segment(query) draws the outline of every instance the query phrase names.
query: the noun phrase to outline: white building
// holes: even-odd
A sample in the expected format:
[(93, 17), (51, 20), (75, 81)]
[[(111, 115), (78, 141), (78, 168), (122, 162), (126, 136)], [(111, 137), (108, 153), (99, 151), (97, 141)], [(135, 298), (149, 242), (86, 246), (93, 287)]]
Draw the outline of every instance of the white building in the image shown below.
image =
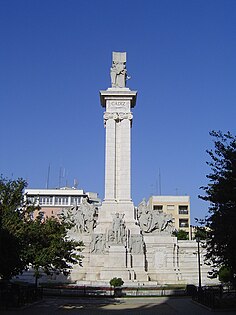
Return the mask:
[(43, 212), (45, 217), (55, 216), (63, 209), (70, 208), (76, 206), (80, 204), (83, 198), (86, 198), (89, 203), (99, 206), (101, 202), (99, 198), (97, 193), (91, 192), (86, 192), (83, 190), (74, 188), (64, 187), (59, 189), (25, 189), (25, 197), (31, 202), (37, 206), (40, 205), (40, 211)]

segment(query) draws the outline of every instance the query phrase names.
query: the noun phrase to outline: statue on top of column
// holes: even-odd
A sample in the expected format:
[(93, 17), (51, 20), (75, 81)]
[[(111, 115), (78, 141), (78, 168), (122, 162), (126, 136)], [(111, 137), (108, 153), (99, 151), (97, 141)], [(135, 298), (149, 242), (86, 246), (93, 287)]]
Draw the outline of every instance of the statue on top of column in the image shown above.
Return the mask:
[(131, 78), (127, 76), (126, 63), (126, 52), (113, 52), (113, 57), (112, 66), (110, 70), (111, 82), (113, 88), (125, 88), (127, 79), (129, 79)]

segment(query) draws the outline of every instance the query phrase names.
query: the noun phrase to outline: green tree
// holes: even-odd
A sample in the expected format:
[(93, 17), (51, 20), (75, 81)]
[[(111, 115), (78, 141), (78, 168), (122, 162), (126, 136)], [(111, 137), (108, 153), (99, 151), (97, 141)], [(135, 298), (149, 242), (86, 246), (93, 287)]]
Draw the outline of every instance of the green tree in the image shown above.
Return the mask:
[(214, 149), (207, 151), (211, 158), (211, 161), (206, 163), (211, 167), (211, 173), (207, 177), (209, 181), (208, 185), (204, 187), (200, 187), (205, 191), (205, 196), (200, 196), (201, 199), (210, 202), (209, 213), (205, 220), (206, 226), (208, 228), (207, 249), (207, 253), (206, 258), (210, 260), (215, 267), (219, 268), (223, 265), (232, 271), (235, 281), (236, 269), (236, 138), (230, 133), (225, 133), (212, 131), (210, 134), (214, 139)]
[(199, 238), (201, 240), (206, 240), (207, 238), (207, 231), (205, 226), (197, 226), (195, 232), (194, 237), (193, 235), (193, 239)]
[(24, 260), (34, 268), (36, 285), (42, 271), (47, 274), (62, 273), (67, 276), (75, 263), (81, 265), (82, 261), (82, 257), (79, 253), (82, 249), (83, 243), (75, 241), (67, 237), (68, 223), (65, 222), (53, 217), (43, 220), (42, 216), (39, 214), (36, 218), (26, 225), (25, 230), (25, 235), (28, 241), (28, 245), (23, 252)]
[(26, 183), (23, 179), (11, 180), (4, 179), (1, 175), (0, 180), (0, 277), (7, 280), (16, 275), (24, 269), (25, 263), (21, 254), (24, 246), (24, 242), (22, 238), (23, 226), (23, 210), (22, 210), (24, 206), (23, 191), (26, 185)]
[(12, 276), (16, 275), (22, 271), (24, 267), (24, 265), (21, 259), (20, 252), (20, 245), (18, 239), (13, 235), (6, 229), (0, 229), (0, 278), (2, 278), (5, 280), (9, 280)]
[(189, 235), (188, 232), (185, 231), (181, 229), (177, 231), (175, 231), (173, 232), (173, 236), (177, 237), (178, 240), (187, 240), (189, 239)]
[(68, 274), (74, 264), (81, 263), (82, 256), (78, 253), (82, 250), (82, 242), (78, 242), (68, 238), (66, 233), (70, 229), (72, 225), (62, 218), (60, 220), (56, 218), (44, 219), (39, 207), (36, 207), (24, 199), (23, 191), (26, 186), (26, 182), (22, 179), (14, 180), (10, 180), (0, 177), (0, 278), (9, 279), (18, 274), (30, 266), (34, 268), (35, 272), (36, 284), (41, 270), (49, 274), (53, 272)]
[(124, 283), (125, 282), (121, 279), (123, 278), (119, 278), (115, 277), (110, 280), (110, 285), (116, 288), (117, 287), (121, 287)]
[(232, 277), (232, 272), (228, 267), (222, 266), (219, 271), (219, 280), (223, 283), (228, 283), (232, 281), (233, 275)]

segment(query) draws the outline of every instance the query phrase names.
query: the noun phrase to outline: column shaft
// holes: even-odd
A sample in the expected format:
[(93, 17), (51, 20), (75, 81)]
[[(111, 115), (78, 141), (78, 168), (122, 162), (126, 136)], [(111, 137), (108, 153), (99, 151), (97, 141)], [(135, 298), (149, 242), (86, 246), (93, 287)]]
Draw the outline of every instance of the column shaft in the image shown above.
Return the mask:
[(105, 200), (114, 200), (115, 198), (115, 180), (116, 176), (115, 172), (116, 166), (116, 127), (115, 125), (116, 123), (114, 119), (108, 119), (106, 122), (106, 150), (105, 154), (106, 154), (105, 158), (106, 162), (105, 167)]

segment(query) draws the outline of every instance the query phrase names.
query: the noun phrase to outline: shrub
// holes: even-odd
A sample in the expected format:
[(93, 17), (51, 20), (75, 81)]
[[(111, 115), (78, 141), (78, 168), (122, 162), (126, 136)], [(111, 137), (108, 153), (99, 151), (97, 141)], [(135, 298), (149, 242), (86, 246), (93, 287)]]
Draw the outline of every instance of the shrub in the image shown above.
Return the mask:
[(110, 285), (114, 287), (121, 287), (124, 283), (124, 281), (120, 278), (115, 277), (110, 280)]
[(226, 283), (231, 282), (233, 278), (232, 273), (232, 272), (228, 267), (224, 266), (222, 266), (219, 271), (219, 278), (220, 282)]

